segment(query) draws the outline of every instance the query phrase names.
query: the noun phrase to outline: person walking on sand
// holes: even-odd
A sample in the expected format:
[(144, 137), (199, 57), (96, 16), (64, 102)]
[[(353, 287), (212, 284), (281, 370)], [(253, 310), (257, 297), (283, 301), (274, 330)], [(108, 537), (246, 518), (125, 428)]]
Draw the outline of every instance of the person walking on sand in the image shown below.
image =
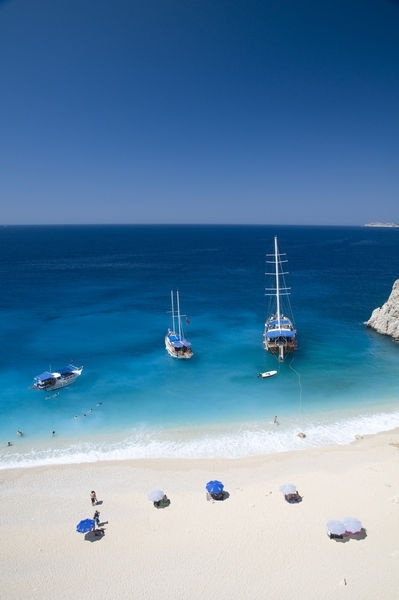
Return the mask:
[(96, 510), (93, 517), (94, 521), (96, 526), (99, 527), (100, 521), (99, 516), (100, 518), (100, 512), (97, 510)]
[(90, 494), (91, 501), (92, 505), (93, 506), (97, 504), (97, 500), (96, 493), (93, 489)]
[(278, 419), (276, 414), (276, 416), (274, 418), (274, 424), (279, 425)]

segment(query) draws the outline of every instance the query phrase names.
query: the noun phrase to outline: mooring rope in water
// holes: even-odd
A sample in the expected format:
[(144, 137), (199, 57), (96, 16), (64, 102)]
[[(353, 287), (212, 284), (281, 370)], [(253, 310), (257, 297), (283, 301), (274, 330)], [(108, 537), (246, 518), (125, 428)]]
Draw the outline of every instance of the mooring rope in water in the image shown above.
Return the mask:
[[(302, 389), (301, 374), (291, 365), (294, 361), (294, 357), (293, 357), (289, 365), (290, 369), (295, 373), (298, 379), (299, 395), (299, 410), (302, 423), (303, 424), (302, 400)], [(305, 437), (305, 433), (299, 433), (297, 434), (301, 437)]]

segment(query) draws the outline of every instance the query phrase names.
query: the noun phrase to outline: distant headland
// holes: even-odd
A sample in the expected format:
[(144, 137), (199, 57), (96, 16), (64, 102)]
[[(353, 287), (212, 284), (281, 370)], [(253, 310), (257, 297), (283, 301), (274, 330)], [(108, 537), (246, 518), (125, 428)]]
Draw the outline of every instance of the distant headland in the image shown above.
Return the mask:
[(364, 225), (366, 227), (381, 227), (394, 228), (398, 228), (399, 226), (399, 224), (392, 222), (385, 222), (387, 223), (381, 222), (372, 222)]

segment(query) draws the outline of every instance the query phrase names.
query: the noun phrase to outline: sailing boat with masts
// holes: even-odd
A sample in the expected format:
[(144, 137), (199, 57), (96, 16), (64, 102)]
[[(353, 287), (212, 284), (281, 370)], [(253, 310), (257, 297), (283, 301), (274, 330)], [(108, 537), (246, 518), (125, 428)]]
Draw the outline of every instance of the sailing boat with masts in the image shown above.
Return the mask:
[(190, 342), (185, 338), (181, 318), (183, 315), (180, 314), (180, 305), (179, 292), (176, 290), (176, 310), (175, 307), (175, 302), (174, 293), (172, 289), (171, 294), (171, 303), (172, 325), (172, 329), (169, 328), (165, 337), (165, 346), (169, 355), (175, 358), (182, 359), (188, 359), (192, 357), (193, 353)]
[(291, 311), (289, 302), (290, 288), (286, 287), (284, 277), (287, 273), (282, 270), (282, 263), (287, 262), (283, 257), (286, 255), (279, 253), (277, 236), (274, 237), (274, 253), (266, 256), (273, 257), (272, 260), (266, 260), (266, 262), (274, 265), (274, 269), (272, 273), (265, 273), (274, 277), (275, 283), (274, 287), (270, 288), (266, 288), (266, 296), (270, 296), (273, 300), (274, 305), (272, 314), (266, 320), (263, 337), (265, 338), (263, 342), (265, 350), (272, 354), (277, 355), (279, 360), (283, 361), (287, 354), (294, 352), (297, 347), (296, 332), (293, 322), (292, 317), (287, 316)]

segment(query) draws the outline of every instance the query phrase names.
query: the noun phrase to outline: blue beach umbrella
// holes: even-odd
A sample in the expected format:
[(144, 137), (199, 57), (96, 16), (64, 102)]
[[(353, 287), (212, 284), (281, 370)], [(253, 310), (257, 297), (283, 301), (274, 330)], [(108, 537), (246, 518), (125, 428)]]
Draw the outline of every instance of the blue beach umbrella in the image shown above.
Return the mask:
[(217, 494), (222, 492), (224, 488), (224, 487), (223, 483), (217, 480), (211, 480), (213, 481), (209, 481), (206, 485), (206, 490), (211, 494)]
[(91, 519), (87, 518), (82, 520), (78, 523), (76, 527), (76, 531), (80, 533), (86, 533), (90, 531), (94, 528), (95, 523), (93, 519)]

